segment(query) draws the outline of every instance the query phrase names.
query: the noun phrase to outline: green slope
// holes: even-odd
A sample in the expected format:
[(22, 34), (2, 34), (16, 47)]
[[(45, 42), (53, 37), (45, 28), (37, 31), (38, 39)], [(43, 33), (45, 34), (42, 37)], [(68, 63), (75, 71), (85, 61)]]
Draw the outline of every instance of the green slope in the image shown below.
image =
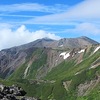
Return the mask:
[[(100, 65), (99, 65), (95, 68), (94, 69), (90, 69), (90, 68), (95, 61), (100, 57), (100, 51), (98, 51), (94, 54), (92, 54), (93, 49), (92, 47), (89, 51), (84, 53), (82, 62), (78, 63), (76, 62), (76, 58), (64, 61), (57, 66), (52, 69), (42, 80), (45, 80), (41, 82), (36, 81), (36, 80), (34, 81), (37, 70), (41, 67), (46, 64), (47, 59), (47, 55), (46, 52), (41, 49), (39, 49), (32, 54), (35, 55), (38, 57), (32, 64), (28, 72), (26, 79), (23, 79), (25, 69), (27, 68), (27, 63), (28, 61), (18, 68), (8, 79), (8, 81), (0, 81), (7, 85), (12, 84), (17, 84), (24, 88), (27, 92), (28, 97), (29, 96), (32, 96), (41, 98), (41, 100), (100, 100), (100, 82), (95, 86), (94, 87), (94, 88), (89, 90), (87, 94), (88, 95), (82, 96), (77, 97), (78, 87), (80, 84), (84, 84), (86, 82), (91, 82), (91, 80), (96, 80), (98, 75), (100, 76)], [(70, 80), (70, 84), (67, 86), (68, 90), (65, 89), (63, 83), (64, 82), (69, 82)], [(79, 72), (78, 73), (78, 74), (75, 73)], [(30, 82), (33, 81), (35, 82)]]
[[(24, 78), (30, 79), (34, 79), (38, 69), (44, 65), (45, 65), (47, 59), (47, 55), (45, 51), (42, 50), (44, 49), (38, 49), (34, 52), (33, 52), (32, 56), (31, 55), (30, 60), (33, 55), (34, 56), (36, 56), (36, 60), (35, 58), (34, 62), (32, 62), (32, 64), (29, 68), (28, 73), (27, 71), (27, 76)], [(27, 61), (16, 70), (8, 79), (13, 80), (19, 79), (23, 79), (24, 77), (24, 73), (28, 65), (29, 59), (27, 59)]]

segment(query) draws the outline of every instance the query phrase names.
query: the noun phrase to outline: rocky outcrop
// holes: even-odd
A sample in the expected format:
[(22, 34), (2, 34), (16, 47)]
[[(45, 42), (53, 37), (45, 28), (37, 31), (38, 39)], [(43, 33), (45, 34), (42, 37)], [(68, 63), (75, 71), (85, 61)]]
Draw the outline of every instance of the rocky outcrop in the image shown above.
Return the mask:
[(97, 74), (97, 79), (89, 81), (90, 82), (85, 82), (84, 84), (80, 84), (78, 87), (78, 96), (85, 96), (93, 89), (100, 83), (100, 76), (98, 75)]
[(41, 99), (37, 99), (30, 97), (25, 97), (26, 92), (20, 87), (14, 85), (10, 86), (6, 86), (2, 84), (0, 84), (0, 100), (39, 100)]
[(50, 46), (56, 48), (54, 47), (59, 48), (64, 48), (62, 49), (67, 48), (77, 48), (81, 47), (81, 48), (91, 45), (97, 44), (99, 43), (85, 36), (81, 36), (83, 37), (73, 38), (65, 38), (61, 39), (58, 41), (54, 41), (54, 42), (50, 44)]
[(66, 81), (62, 83), (64, 84), (63, 85), (66, 91), (69, 91), (69, 88), (72, 81)]
[(25, 52), (20, 52), (15, 49), (7, 49), (9, 50), (4, 50), (0, 52), (0, 73), (2, 78), (3, 76), (3, 78), (10, 75), (15, 69), (23, 63), (25, 62), (26, 54)]
[(30, 48), (23, 50), (20, 49), (22, 48), (14, 47), (10, 49), (7, 49), (0, 51), (0, 77), (5, 78), (10, 75), (19, 67), (23, 64), (25, 63), (27, 58), (31, 56), (30, 55), (38, 48)]

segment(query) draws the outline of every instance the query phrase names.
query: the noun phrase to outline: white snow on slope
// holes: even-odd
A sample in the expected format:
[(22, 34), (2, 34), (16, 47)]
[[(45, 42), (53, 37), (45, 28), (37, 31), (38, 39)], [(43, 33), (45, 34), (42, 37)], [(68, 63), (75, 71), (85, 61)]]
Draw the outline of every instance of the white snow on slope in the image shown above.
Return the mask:
[(76, 73), (74, 74), (77, 75), (81, 73), (81, 71)]
[(24, 75), (24, 79), (26, 77), (28, 70), (30, 66), (30, 64), (28, 64), (27, 68), (25, 70)]
[(63, 45), (61, 45), (58, 47), (63, 47)]
[(94, 51), (93, 53), (97, 52), (100, 48), (100, 46), (98, 46)]
[(93, 65), (95, 66), (92, 66), (88, 69), (93, 69), (97, 66)]
[(85, 52), (85, 49), (83, 49), (81, 50), (77, 52), (79, 53)]
[(70, 55), (70, 51), (69, 53), (65, 52), (62, 53), (58, 56), (63, 56), (63, 59), (67, 59)]

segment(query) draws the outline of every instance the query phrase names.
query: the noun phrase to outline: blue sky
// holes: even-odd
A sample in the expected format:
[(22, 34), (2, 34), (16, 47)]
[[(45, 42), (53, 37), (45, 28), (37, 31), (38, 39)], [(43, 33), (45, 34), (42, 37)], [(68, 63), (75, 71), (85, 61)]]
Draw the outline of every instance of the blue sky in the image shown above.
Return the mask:
[(8, 0), (10, 1), (4, 0), (0, 0), (0, 49), (8, 48), (14, 46), (15, 46), (33, 41), (39, 38), (47, 37), (50, 38), (54, 39), (67, 38), (78, 37), (83, 36), (87, 36), (99, 42), (100, 42), (100, 8), (99, 3), (100, 5), (100, 0)]

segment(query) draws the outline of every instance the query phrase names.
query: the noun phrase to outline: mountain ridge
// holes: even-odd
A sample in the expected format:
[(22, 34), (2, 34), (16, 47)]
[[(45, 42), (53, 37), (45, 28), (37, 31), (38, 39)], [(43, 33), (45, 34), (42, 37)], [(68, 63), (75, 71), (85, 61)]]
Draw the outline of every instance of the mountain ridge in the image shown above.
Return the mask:
[[(75, 46), (77, 47), (77, 46), (79, 43), (79, 46), (78, 47), (91, 45), (94, 44), (92, 45), (98, 44), (100, 43), (96, 41), (85, 36), (80, 36), (82, 37), (70, 38), (62, 38), (58, 40), (54, 40), (49, 38), (46, 38), (38, 39), (34, 41), (21, 45), (13, 47), (10, 47), (13, 48), (18, 48), (22, 49), (34, 47), (48, 47), (55, 48), (56, 46), (56, 48), (61, 46), (61, 42), (62, 44), (64, 41), (65, 47), (66, 48), (67, 47), (71, 47), (75, 48)], [(83, 43), (80, 42), (84, 41), (83, 42)], [(10, 48), (6, 48), (9, 49), (10, 49)], [(5, 50), (7, 49), (2, 49)], [(74, 42), (76, 41), (76, 43)], [(85, 41), (87, 42), (84, 42)], [(75, 45), (76, 44), (77, 44), (77, 45)]]

